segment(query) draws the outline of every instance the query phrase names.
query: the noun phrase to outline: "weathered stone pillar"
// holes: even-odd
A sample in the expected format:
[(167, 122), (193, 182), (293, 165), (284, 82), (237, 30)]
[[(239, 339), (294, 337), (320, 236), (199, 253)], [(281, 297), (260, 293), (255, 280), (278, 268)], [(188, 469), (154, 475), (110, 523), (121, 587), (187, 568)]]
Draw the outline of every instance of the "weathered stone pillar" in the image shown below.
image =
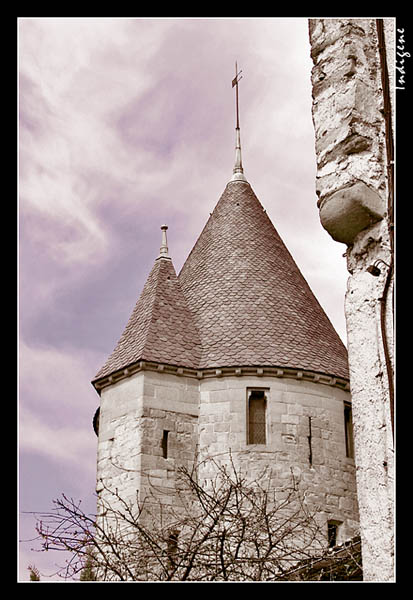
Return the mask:
[(321, 223), (335, 240), (346, 245), (347, 266), (350, 274), (345, 302), (353, 415), (356, 465), (364, 577), (368, 581), (392, 581), (394, 577), (393, 454), (393, 328), (392, 288), (393, 284), (392, 217), (391, 95), (386, 88), (386, 62), (393, 57), (391, 46), (394, 42), (391, 19), (384, 19), (384, 27), (374, 19), (309, 19), (311, 54), (314, 65), (312, 72), (313, 114), (317, 162), (317, 176), (316, 189)]

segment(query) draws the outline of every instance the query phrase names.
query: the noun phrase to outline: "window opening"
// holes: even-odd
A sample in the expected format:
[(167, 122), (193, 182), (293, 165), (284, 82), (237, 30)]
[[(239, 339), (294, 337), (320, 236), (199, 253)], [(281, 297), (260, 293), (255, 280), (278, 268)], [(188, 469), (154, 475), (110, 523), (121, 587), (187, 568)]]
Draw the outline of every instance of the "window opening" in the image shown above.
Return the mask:
[(264, 390), (253, 390), (249, 392), (248, 405), (248, 444), (266, 444), (266, 398)]
[(168, 537), (167, 544), (167, 553), (169, 561), (171, 566), (175, 566), (176, 556), (178, 548), (179, 531), (175, 530), (176, 531), (171, 531)]
[(168, 458), (168, 437), (169, 431), (167, 430), (163, 430), (163, 435), (161, 444), (163, 456), (163, 458)]
[(336, 546), (338, 542), (338, 531), (340, 523), (336, 521), (328, 521), (327, 527), (328, 531), (328, 546), (331, 548)]
[(346, 456), (350, 458), (354, 458), (353, 428), (352, 415), (352, 408), (350, 403), (344, 402), (344, 414), (345, 434)]

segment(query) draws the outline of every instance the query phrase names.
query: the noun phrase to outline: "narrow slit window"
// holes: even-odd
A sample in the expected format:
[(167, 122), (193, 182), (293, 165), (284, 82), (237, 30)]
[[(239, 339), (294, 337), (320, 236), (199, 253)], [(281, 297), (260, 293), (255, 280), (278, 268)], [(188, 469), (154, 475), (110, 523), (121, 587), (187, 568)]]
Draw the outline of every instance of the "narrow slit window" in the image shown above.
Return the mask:
[(346, 452), (346, 456), (350, 458), (354, 458), (353, 428), (352, 415), (352, 408), (350, 403), (344, 402), (344, 414), (345, 436)]
[(163, 430), (163, 435), (161, 444), (163, 456), (163, 458), (168, 458), (168, 437), (169, 431), (167, 430)]
[(337, 545), (337, 540), (338, 526), (336, 523), (332, 522), (328, 522), (328, 546), (331, 548)]
[(340, 542), (339, 537), (340, 533), (340, 529), (342, 522), (334, 520), (327, 521), (327, 525), (328, 545), (331, 548), (335, 547)]
[(175, 566), (177, 550), (178, 550), (178, 545), (179, 531), (171, 531), (168, 537), (167, 546), (167, 553), (171, 566)]
[(249, 392), (248, 403), (248, 444), (266, 444), (266, 398), (264, 390), (253, 390)]

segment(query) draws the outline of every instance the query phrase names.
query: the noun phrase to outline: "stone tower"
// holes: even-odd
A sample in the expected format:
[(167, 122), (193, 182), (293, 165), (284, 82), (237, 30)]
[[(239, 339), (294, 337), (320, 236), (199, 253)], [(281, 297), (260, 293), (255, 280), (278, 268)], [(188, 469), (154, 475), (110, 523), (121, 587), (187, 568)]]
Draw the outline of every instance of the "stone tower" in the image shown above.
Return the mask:
[(239, 123), (237, 110), (236, 156), (233, 174), (178, 276), (168, 252), (166, 226), (162, 227), (161, 249), (119, 342), (92, 382), (100, 396), (98, 443), (97, 488), (101, 492), (104, 486), (117, 488), (125, 499), (132, 501), (149, 493), (149, 478), (162, 495), (163, 502), (174, 504), (176, 465), (192, 466), (196, 458), (214, 457), (225, 461), (229, 451), (236, 465), (253, 476), (269, 465), (279, 485), (286, 484), (293, 467), (307, 487), (307, 501), (320, 509), (327, 541), (328, 525), (336, 527), (337, 543), (357, 534), (358, 518), (351, 424), (351, 402), (346, 349), (309, 287), (244, 175), (242, 164)]

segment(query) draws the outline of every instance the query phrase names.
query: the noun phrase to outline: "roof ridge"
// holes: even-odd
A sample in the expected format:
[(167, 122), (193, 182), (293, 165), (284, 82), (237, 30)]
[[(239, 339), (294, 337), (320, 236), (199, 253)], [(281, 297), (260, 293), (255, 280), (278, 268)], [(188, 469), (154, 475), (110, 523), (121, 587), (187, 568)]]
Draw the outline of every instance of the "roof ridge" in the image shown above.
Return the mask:
[[(194, 367), (198, 366), (197, 356), (192, 356), (192, 352), (184, 350), (200, 343), (199, 334), (195, 325), (184, 294), (181, 288), (172, 260), (164, 257), (157, 257), (166, 266), (168, 261), (170, 268), (166, 281), (158, 274), (150, 323), (148, 327), (146, 341), (143, 350), (143, 358), (149, 359), (148, 353), (153, 354), (158, 354), (159, 361), (168, 364), (179, 364), (183, 366)], [(168, 348), (169, 353), (156, 346), (159, 340), (163, 341)], [(164, 287), (168, 280), (175, 289), (168, 290)], [(155, 348), (150, 348), (151, 338), (155, 340)], [(173, 304), (173, 310), (169, 310), (168, 305), (170, 300)], [(193, 339), (184, 339), (183, 331), (187, 336)], [(162, 323), (166, 324), (162, 330)], [(165, 299), (165, 290), (167, 294)]]
[(144, 343), (142, 351), (142, 355), (144, 356), (148, 341), (153, 329), (155, 329), (156, 325), (155, 313), (154, 310), (157, 305), (159, 301), (159, 292), (161, 289), (162, 278), (160, 277), (162, 268), (162, 260), (168, 260), (174, 270), (172, 260), (169, 256), (165, 256), (159, 255), (155, 261), (155, 264), (159, 263), (157, 275), (155, 288), (152, 301), (150, 317), (148, 326), (146, 329), (145, 343)]

